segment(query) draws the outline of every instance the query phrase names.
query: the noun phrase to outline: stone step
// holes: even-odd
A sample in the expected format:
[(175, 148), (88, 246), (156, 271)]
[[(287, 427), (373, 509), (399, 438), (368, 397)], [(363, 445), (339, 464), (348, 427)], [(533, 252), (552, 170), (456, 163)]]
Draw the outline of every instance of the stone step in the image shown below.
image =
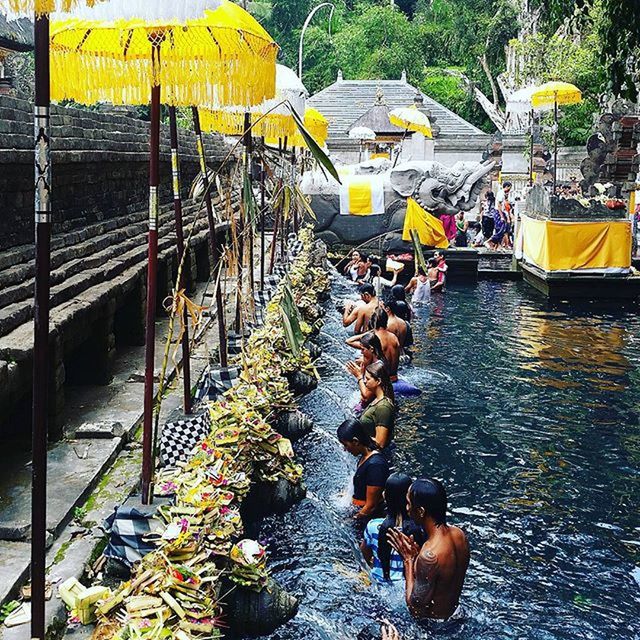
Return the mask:
[[(79, 272), (84, 264), (92, 268), (92, 263), (99, 259), (103, 259), (114, 251), (121, 251), (122, 245), (127, 246), (132, 242), (138, 244), (146, 243), (146, 221), (138, 224), (130, 224), (115, 231), (108, 235), (92, 239), (74, 246), (63, 252), (56, 252), (52, 254), (52, 262), (51, 285), (57, 284), (67, 275), (73, 275)], [(32, 295), (33, 279), (35, 264), (29, 265), (19, 265), (0, 274), (0, 280), (4, 285), (4, 289), (0, 293), (0, 308), (23, 299)], [(160, 234), (164, 233), (167, 229), (172, 233), (173, 220), (168, 214), (160, 218)], [(194, 218), (195, 210), (186, 209), (185, 214), (185, 228), (189, 226)], [(16, 280), (20, 283), (10, 287)], [(24, 288), (29, 289), (23, 293)]]

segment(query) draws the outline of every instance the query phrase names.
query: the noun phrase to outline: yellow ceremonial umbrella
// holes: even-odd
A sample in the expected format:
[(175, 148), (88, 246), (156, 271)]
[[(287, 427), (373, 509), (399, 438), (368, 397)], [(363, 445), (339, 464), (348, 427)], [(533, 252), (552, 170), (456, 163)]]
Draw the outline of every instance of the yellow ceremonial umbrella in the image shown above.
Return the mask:
[(576, 104), (582, 101), (582, 94), (579, 88), (572, 84), (559, 81), (552, 81), (531, 89), (531, 102), (533, 109), (543, 109), (553, 107), (554, 113), (554, 156), (553, 179), (553, 196), (556, 192), (557, 172), (558, 136), (558, 107), (567, 105)]
[(150, 3), (139, 0), (111, 0), (100, 5), (61, 16), (53, 24), (51, 33), (52, 99), (71, 99), (85, 103), (107, 101), (116, 104), (145, 104), (149, 102), (149, 87), (161, 85), (165, 87), (163, 102), (177, 106), (234, 104), (251, 106), (273, 97), (275, 92), (275, 63), (278, 47), (266, 31), (241, 7), (227, 0), (154, 0)]
[(400, 144), (400, 149), (397, 154), (394, 163), (394, 168), (397, 163), (400, 156), (403, 144), (408, 131), (421, 133), (428, 138), (432, 138), (433, 134), (429, 118), (414, 105), (409, 107), (397, 108), (393, 110), (389, 113), (389, 119), (392, 124), (405, 130)]
[(544, 84), (531, 90), (531, 101), (533, 109), (538, 109), (546, 107), (552, 107), (569, 105), (578, 103), (582, 101), (582, 91), (574, 85), (569, 83), (557, 81), (552, 81)]
[[(324, 147), (328, 137), (328, 121), (323, 114), (316, 109), (311, 107), (307, 107), (304, 116), (304, 126), (312, 137), (320, 147)], [(289, 142), (292, 147), (299, 148), (307, 148), (307, 145), (299, 131), (296, 131)]]
[[(297, 130), (295, 122), (291, 113), (292, 109), (301, 116), (305, 113), (306, 98), (308, 94), (307, 90), (294, 72), (285, 65), (276, 64), (276, 84), (275, 97), (251, 108), (248, 112), (255, 123), (252, 129), (252, 137), (258, 137), (275, 138), (288, 136), (292, 137)], [(200, 108), (201, 118), (201, 123), (203, 130), (238, 136), (245, 132), (245, 114), (248, 110), (243, 107), (228, 107), (220, 109)]]
[[(153, 468), (154, 357), (156, 292), (157, 287), (159, 152), (161, 86), (165, 93), (165, 102), (175, 106), (239, 104), (251, 106), (273, 97), (275, 92), (275, 63), (278, 47), (265, 30), (239, 6), (224, 0), (110, 0), (90, 9), (79, 9), (72, 15), (62, 15), (52, 24), (51, 41), (53, 91), (56, 99), (70, 98), (83, 103), (100, 101), (133, 104), (151, 103), (149, 226), (148, 240), (149, 256), (147, 287), (142, 493), (145, 504), (150, 499)], [(210, 227), (211, 242), (215, 244), (215, 226)]]
[(405, 133), (409, 131), (422, 133), (426, 138), (432, 138), (433, 134), (429, 118), (422, 112), (414, 106), (393, 109), (389, 114), (389, 119), (391, 123), (401, 128), (405, 129)]

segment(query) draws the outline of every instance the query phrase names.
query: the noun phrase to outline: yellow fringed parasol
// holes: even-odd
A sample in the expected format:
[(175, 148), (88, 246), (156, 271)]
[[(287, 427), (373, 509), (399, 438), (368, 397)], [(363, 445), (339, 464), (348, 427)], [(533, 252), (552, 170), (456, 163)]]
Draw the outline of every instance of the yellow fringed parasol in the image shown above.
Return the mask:
[(428, 117), (414, 106), (409, 107), (393, 109), (389, 114), (389, 119), (392, 124), (408, 131), (421, 133), (428, 138), (432, 138), (433, 136), (431, 125)]
[[(178, 106), (201, 105), (254, 105), (273, 97), (275, 92), (275, 62), (278, 46), (260, 24), (239, 6), (227, 0), (216, 2), (201, 0), (155, 0), (151, 3), (140, 0), (112, 0), (91, 9), (78, 10), (72, 15), (54, 16), (51, 29), (51, 79), (53, 100), (72, 99), (84, 103), (106, 101), (115, 104), (148, 104), (150, 86), (165, 86), (163, 102)], [(130, 11), (131, 5), (144, 5), (144, 12)], [(206, 5), (220, 6), (212, 11), (206, 11)]]
[[(320, 147), (324, 147), (328, 137), (328, 121), (319, 111), (309, 106), (305, 111), (304, 121), (304, 125), (307, 130)], [(301, 134), (297, 129), (294, 135), (288, 140), (289, 146), (296, 148), (308, 148)]]
[[(287, 67), (277, 64), (276, 69), (276, 93), (274, 98), (250, 109), (249, 113), (255, 124), (252, 129), (252, 135), (256, 137), (275, 138), (294, 135), (297, 129), (290, 109), (294, 109), (300, 115), (305, 113), (306, 98), (308, 94), (306, 89), (295, 73)], [(244, 133), (246, 107), (229, 107), (222, 109), (200, 109), (200, 117), (203, 130), (238, 136)], [(282, 104), (285, 100), (289, 104)]]
[(544, 84), (531, 90), (531, 104), (534, 109), (554, 108), (556, 106), (563, 106), (580, 103), (582, 100), (582, 92), (574, 85), (569, 83), (557, 81), (553, 81)]

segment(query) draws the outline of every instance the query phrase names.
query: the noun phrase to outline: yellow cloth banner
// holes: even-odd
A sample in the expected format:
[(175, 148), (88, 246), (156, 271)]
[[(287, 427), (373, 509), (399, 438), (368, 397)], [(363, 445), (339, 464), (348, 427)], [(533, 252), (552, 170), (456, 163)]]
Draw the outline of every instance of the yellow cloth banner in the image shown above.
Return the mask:
[(523, 242), (523, 253), (526, 259), (545, 271), (553, 271), (623, 269), (629, 269), (631, 265), (631, 224), (627, 221), (593, 222), (558, 222), (533, 219), (523, 215), (520, 222)]
[(353, 215), (369, 215), (373, 212), (371, 184), (369, 180), (362, 180), (352, 179), (349, 184), (348, 188), (349, 192), (350, 212)]
[(340, 189), (340, 211), (341, 215), (353, 215), (360, 216), (379, 215), (385, 213), (384, 185), (384, 179), (380, 176), (362, 175), (353, 175), (344, 177)]
[(443, 223), (437, 218), (422, 208), (412, 197), (407, 200), (407, 206), (402, 237), (404, 241), (411, 241), (411, 229), (415, 230), (418, 234), (421, 244), (428, 246), (439, 248), (448, 248), (449, 242), (444, 231)]

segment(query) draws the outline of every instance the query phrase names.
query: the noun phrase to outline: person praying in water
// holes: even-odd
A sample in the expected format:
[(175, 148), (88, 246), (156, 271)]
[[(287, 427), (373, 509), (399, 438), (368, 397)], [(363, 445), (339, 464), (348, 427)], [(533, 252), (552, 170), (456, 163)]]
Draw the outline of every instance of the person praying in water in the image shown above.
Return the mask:
[(409, 517), (407, 511), (407, 492), (413, 480), (407, 475), (402, 473), (393, 473), (388, 477), (384, 490), (384, 498), (387, 515), (385, 519), (381, 518), (370, 520), (366, 527), (361, 549), (366, 560), (372, 568), (371, 575), (373, 580), (380, 583), (399, 582), (404, 581), (404, 569), (402, 557), (391, 546), (387, 538), (389, 531), (393, 528), (397, 529), (413, 539), (417, 544), (421, 545), (427, 540), (424, 530)]
[(410, 612), (419, 621), (436, 623), (447, 622), (460, 615), (459, 601), (470, 559), (469, 545), (465, 533), (457, 527), (448, 525), (446, 520), (447, 498), (444, 486), (436, 479), (419, 479), (412, 483), (407, 493), (407, 511), (410, 517), (422, 527), (428, 539), (422, 546), (399, 529), (390, 529), (388, 535), (389, 542), (403, 559), (406, 582), (405, 589), (406, 601)]

